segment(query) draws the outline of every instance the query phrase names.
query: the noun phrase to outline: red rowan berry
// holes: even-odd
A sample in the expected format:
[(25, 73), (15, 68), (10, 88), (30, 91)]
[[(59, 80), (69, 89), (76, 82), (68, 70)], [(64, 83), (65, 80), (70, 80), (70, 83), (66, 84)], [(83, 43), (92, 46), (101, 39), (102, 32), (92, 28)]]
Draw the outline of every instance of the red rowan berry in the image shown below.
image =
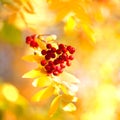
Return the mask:
[(50, 64), (49, 66), (48, 63), (45, 67), (46, 70), (49, 71), (51, 70)]
[(50, 55), (47, 54), (45, 57), (46, 60), (49, 60), (50, 59)]
[(42, 60), (41, 63), (42, 66), (45, 66), (47, 62), (45, 61), (47, 60)]
[(58, 71), (54, 71), (53, 74), (53, 75), (57, 76), (59, 74)]
[(34, 41), (36, 37), (36, 34), (32, 35), (31, 36), (31, 37)]
[(73, 55), (70, 55), (69, 58), (71, 60), (73, 60), (74, 59)]
[(30, 43), (32, 40), (33, 39), (29, 36), (27, 36), (26, 39), (26, 43), (29, 44), (30, 44)]
[(59, 49), (63, 50), (61, 49), (65, 48), (64, 44), (59, 44)]
[(54, 58), (55, 58), (55, 54), (51, 54), (51, 57)]
[(53, 65), (54, 64), (53, 61), (50, 60), (48, 63), (49, 65)]
[(62, 51), (59, 49), (57, 49), (56, 52), (57, 54), (61, 54)]
[(52, 46), (51, 44), (47, 44), (46, 46), (49, 50), (50, 48), (51, 50)]
[(47, 51), (46, 53), (46, 50), (42, 50), (41, 53), (42, 55), (46, 55)]
[(69, 66), (71, 65), (70, 61), (66, 61), (66, 65)]
[(61, 63), (60, 62), (60, 67), (63, 68), (65, 68), (65, 64)]
[(36, 47), (37, 48), (38, 47), (38, 43), (34, 41), (31, 41), (30, 44), (31, 47)]
[(67, 49), (66, 48), (62, 48), (62, 52), (65, 53), (67, 52)]
[(52, 52), (56, 52), (56, 48), (54, 47), (52, 47), (51, 50)]

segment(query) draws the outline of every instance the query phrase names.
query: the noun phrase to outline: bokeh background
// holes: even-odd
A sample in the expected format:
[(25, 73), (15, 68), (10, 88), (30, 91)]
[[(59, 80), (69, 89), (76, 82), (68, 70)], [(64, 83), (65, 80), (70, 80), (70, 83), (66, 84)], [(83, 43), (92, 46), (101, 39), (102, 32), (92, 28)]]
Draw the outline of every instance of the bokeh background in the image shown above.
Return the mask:
[[(29, 120), (27, 119), (36, 120), (77, 120), (120, 120), (120, 11), (120, 0), (0, 0), (0, 120)], [(57, 35), (57, 41), (74, 46), (76, 48), (75, 59), (72, 66), (67, 70), (74, 75), (80, 80), (79, 89), (77, 93), (79, 100), (77, 104), (77, 111), (70, 113), (62, 111), (60, 108), (52, 118), (48, 118), (47, 113), (49, 106), (49, 101), (45, 101), (41, 103), (35, 103), (31, 101), (31, 98), (38, 88), (33, 88), (31, 79), (23, 79), (22, 75), (36, 66), (37, 65), (26, 62), (22, 60), (22, 56), (32, 53), (31, 49), (25, 44), (25, 37), (32, 34), (53, 34)]]

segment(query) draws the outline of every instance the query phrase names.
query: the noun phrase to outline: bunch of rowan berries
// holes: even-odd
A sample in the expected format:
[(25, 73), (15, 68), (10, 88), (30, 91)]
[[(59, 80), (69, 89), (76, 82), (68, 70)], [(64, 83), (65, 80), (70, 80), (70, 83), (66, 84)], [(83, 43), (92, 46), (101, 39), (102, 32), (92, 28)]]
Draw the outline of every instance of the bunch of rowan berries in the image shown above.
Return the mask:
[[(41, 53), (44, 57), (44, 59), (40, 61), (40, 64), (44, 67), (46, 72), (47, 72), (48, 75), (51, 75), (52, 74), (56, 76), (63, 72), (63, 70), (66, 66), (70, 66), (71, 64), (71, 62), (74, 58), (73, 53), (74, 55), (75, 49), (75, 48), (69, 45), (68, 46), (63, 44), (60, 44), (56, 43), (57, 45), (57, 47), (52, 46), (52, 44), (48, 43), (46, 43), (46, 49), (41, 50)], [(30, 46), (34, 48), (38, 48), (39, 46), (37, 42), (36, 40), (35, 42), (36, 35), (34, 35), (26, 37), (26, 43), (30, 45)]]
[(30, 45), (31, 47), (36, 48), (39, 46), (37, 42), (36, 41), (36, 34), (29, 36), (26, 37), (26, 43)]
[(63, 44), (58, 44), (58, 48), (56, 50), (56, 48), (51, 45), (53, 44), (48, 43), (50, 44), (46, 44), (46, 48), (48, 48), (41, 51), (42, 56), (43, 54), (45, 59), (41, 61), (41, 65), (44, 66), (44, 67), (48, 74), (52, 74), (56, 76), (63, 72), (63, 70), (66, 66), (70, 66), (71, 64), (71, 60), (75, 59), (74, 58), (72, 54), (75, 52), (75, 48), (71, 46), (67, 46)]

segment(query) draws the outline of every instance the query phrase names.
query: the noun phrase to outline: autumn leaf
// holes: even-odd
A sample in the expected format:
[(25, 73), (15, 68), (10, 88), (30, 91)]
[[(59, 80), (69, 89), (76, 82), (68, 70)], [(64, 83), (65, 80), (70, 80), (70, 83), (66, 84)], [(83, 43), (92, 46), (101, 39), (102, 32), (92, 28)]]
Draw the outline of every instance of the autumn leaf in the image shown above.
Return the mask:
[(45, 87), (50, 85), (52, 81), (52, 78), (51, 77), (46, 75), (42, 75), (42, 76), (36, 79), (32, 82), (32, 85), (35, 87)]
[(41, 90), (32, 97), (32, 100), (37, 102), (43, 100), (44, 100), (52, 96), (54, 91), (54, 87), (52, 86), (48, 86), (50, 87), (45, 88), (42, 90)]
[(50, 118), (56, 111), (58, 108), (60, 104), (61, 99), (61, 95), (58, 95), (58, 96), (54, 98), (50, 106), (49, 113)]
[(73, 103), (69, 103), (63, 106), (63, 110), (68, 112), (72, 112), (76, 111), (77, 108), (76, 107)]
[(59, 78), (63, 81), (70, 83), (74, 83), (72, 84), (76, 83), (80, 83), (80, 80), (73, 75), (65, 71), (60, 75), (59, 74)]
[(47, 75), (46, 74), (42, 69), (38, 68), (33, 70), (32, 70), (26, 73), (21, 77), (26, 78), (35, 78), (45, 75), (43, 74)]
[(22, 59), (28, 62), (36, 62), (40, 63), (40, 61), (44, 59), (44, 57), (39, 55), (25, 55), (27, 56), (23, 56)]
[(78, 98), (74, 96), (67, 94), (63, 94), (62, 96), (62, 100), (65, 102), (77, 102)]

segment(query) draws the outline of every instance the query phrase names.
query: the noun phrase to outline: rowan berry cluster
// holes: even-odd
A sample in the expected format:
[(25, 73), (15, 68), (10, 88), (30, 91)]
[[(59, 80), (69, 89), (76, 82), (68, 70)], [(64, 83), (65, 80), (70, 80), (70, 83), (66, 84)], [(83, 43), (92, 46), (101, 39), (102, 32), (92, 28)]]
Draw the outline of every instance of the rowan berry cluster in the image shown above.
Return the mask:
[(26, 39), (26, 43), (30, 45), (31, 47), (36, 48), (39, 46), (37, 42), (35, 41), (36, 35), (35, 33), (35, 35), (27, 36)]
[(43, 49), (41, 52), (42, 55), (44, 55), (44, 60), (41, 61), (41, 65), (44, 66), (45, 69), (48, 74), (52, 74), (56, 76), (63, 72), (63, 70), (66, 66), (70, 66), (71, 64), (71, 60), (73, 60), (74, 59), (73, 54), (75, 52), (75, 48), (71, 46), (69, 46), (62, 44), (58, 44), (58, 48), (53, 47), (52, 44), (46, 44), (46, 49)]

